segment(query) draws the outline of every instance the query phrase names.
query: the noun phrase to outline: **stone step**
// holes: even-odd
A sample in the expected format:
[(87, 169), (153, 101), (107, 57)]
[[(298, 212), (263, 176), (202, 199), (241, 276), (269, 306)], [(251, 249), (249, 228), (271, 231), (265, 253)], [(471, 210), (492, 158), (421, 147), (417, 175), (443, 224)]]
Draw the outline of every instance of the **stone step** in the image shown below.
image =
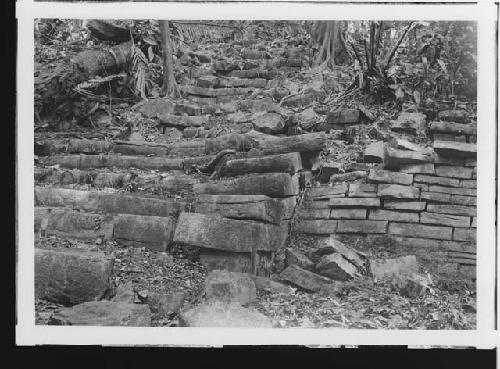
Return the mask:
[(214, 182), (195, 184), (193, 189), (196, 194), (227, 195), (265, 195), (270, 197), (279, 198), (298, 195), (299, 189), (298, 176), (293, 176), (283, 173), (268, 173), (264, 174), (256, 174), (245, 176)]
[(52, 235), (80, 239), (95, 240), (99, 238), (116, 240), (131, 246), (144, 247), (152, 251), (165, 251), (171, 242), (174, 229), (174, 219), (170, 217), (146, 216), (126, 214), (106, 215), (91, 213), (83, 213), (75, 210), (43, 208), (35, 207), (35, 232), (40, 230), (47, 235)]
[(283, 172), (284, 173), (294, 174), (302, 169), (302, 161), (299, 153), (285, 153), (287, 154), (282, 154), (262, 156), (240, 159), (232, 159), (227, 161), (221, 168), (221, 175), (227, 177), (232, 177), (252, 173), (273, 173), (271, 172), (279, 173)]
[(192, 213), (183, 212), (179, 217), (173, 241), (179, 244), (223, 251), (249, 253), (260, 251), (274, 251), (283, 246), (286, 241), (287, 235), (287, 227), (261, 223), (244, 220), (239, 220), (224, 218), (219, 215)]
[(76, 210), (82, 210), (88, 212), (101, 212), (115, 214), (129, 214), (155, 216), (174, 216), (184, 210), (186, 203), (178, 201), (171, 201), (154, 198), (141, 197), (137, 196), (118, 193), (112, 193), (100, 191), (82, 191), (70, 189), (43, 187), (35, 187), (35, 206), (56, 207), (64, 207)]

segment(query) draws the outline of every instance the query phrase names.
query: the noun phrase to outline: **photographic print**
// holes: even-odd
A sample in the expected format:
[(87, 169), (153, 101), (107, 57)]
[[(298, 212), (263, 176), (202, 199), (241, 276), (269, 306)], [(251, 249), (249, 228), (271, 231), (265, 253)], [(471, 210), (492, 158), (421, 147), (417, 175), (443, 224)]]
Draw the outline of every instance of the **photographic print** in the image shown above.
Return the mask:
[(37, 18), (34, 23), (34, 78), (35, 308), (37, 325), (169, 327), (229, 327), (476, 330), (477, 118), (477, 23), (470, 21), (333, 20), (329, 21), (55, 19)]

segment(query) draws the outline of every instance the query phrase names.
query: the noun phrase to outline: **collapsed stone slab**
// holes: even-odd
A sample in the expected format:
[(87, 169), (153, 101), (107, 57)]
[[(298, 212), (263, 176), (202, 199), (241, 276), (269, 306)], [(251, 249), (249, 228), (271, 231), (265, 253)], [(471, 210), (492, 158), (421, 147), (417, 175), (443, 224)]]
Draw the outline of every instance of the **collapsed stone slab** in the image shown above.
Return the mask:
[(37, 298), (41, 298), (65, 305), (73, 305), (88, 301), (99, 300), (109, 293), (112, 287), (112, 281), (113, 259), (106, 257), (104, 253), (73, 249), (52, 250), (35, 248), (35, 294)]
[(256, 287), (252, 278), (248, 274), (230, 272), (225, 270), (212, 270), (207, 276), (205, 280), (205, 296), (210, 301), (220, 301), (229, 303), (236, 302), (243, 306), (246, 306), (256, 301)]

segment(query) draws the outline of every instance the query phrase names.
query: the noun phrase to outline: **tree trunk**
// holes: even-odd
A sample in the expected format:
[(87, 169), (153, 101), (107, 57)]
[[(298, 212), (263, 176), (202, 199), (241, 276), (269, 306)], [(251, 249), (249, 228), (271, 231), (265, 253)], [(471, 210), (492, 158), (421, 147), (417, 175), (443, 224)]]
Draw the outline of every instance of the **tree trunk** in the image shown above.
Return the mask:
[(320, 45), (319, 51), (316, 57), (315, 64), (319, 65), (326, 62), (332, 65), (340, 64), (344, 62), (348, 54), (342, 41), (343, 21), (316, 21), (313, 26), (312, 36), (312, 40), (316, 45)]
[(162, 88), (163, 92), (166, 96), (175, 97), (179, 97), (180, 93), (176, 81), (174, 77), (173, 58), (173, 50), (170, 35), (169, 20), (159, 20), (162, 42), (163, 62), (163, 84)]

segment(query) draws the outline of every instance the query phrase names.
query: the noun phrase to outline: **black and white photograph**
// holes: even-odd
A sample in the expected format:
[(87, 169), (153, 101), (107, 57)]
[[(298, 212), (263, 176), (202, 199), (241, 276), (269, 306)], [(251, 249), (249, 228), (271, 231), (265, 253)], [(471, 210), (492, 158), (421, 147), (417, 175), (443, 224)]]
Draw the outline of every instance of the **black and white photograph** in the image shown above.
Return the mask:
[(267, 19), (211, 16), (200, 12), (184, 19), (161, 14), (153, 18), (103, 17), (88, 11), (68, 17), (35, 16), (31, 19), (33, 44), (32, 109), (32, 185), (33, 241), (31, 247), (34, 327), (66, 326), (160, 328), (244, 328), (303, 329), (309, 331), (477, 331), (480, 324), (478, 289), (493, 285), (495, 275), (481, 276), (480, 251), (496, 247), (492, 211), (495, 198), (484, 199), (492, 191), (478, 191), (478, 161), (483, 183), (493, 186), (494, 147), (481, 146), (479, 130), (496, 131), (490, 115), (479, 112), (481, 60), (478, 50), (481, 22), (447, 16), (407, 18), (380, 16), (337, 19)]

